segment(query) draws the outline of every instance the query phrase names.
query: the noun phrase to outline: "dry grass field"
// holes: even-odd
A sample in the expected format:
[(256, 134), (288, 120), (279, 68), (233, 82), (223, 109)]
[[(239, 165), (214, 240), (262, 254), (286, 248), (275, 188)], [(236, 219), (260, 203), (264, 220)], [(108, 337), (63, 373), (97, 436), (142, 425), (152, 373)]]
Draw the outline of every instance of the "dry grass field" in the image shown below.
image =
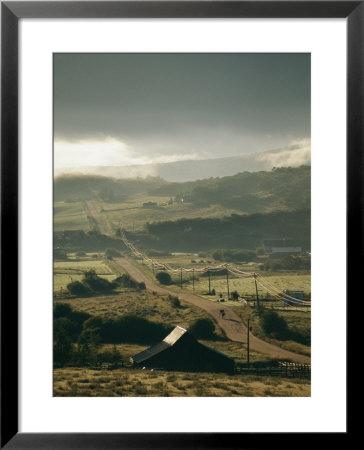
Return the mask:
[[(104, 296), (97, 296), (88, 298), (66, 299), (59, 298), (54, 300), (54, 303), (68, 303), (75, 311), (83, 311), (93, 315), (102, 316), (106, 318), (114, 318), (125, 315), (135, 315), (156, 322), (162, 322), (172, 326), (179, 325), (186, 328), (196, 319), (211, 317), (201, 309), (185, 302), (181, 301), (181, 307), (175, 308), (166, 295), (161, 295), (147, 291), (138, 291), (130, 289), (123, 289), (122, 292), (118, 292), (112, 295)], [(216, 324), (216, 330), (218, 335), (222, 336), (222, 332)]]
[(290, 379), (273, 377), (264, 377), (248, 375), (232, 375), (208, 373), (169, 372), (132, 369), (117, 369), (108, 371), (94, 370), (82, 368), (64, 368), (54, 370), (54, 396), (59, 397), (63, 396), (78, 397), (133, 397), (309, 397), (311, 393), (309, 380), (294, 378)]

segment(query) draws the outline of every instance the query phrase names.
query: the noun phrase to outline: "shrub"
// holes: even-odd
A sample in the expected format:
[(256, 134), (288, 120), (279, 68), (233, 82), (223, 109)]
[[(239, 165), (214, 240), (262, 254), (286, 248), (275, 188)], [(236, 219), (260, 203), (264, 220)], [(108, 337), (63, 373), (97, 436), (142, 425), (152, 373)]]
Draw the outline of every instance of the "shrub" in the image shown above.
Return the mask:
[(180, 305), (180, 301), (178, 297), (169, 295), (168, 298), (168, 299), (171, 303), (173, 307), (178, 308), (180, 308), (181, 304)]
[(87, 256), (86, 255), (85, 251), (78, 251), (77, 253), (76, 251), (76, 256), (83, 257)]
[(170, 274), (167, 272), (157, 272), (155, 276), (156, 278), (159, 282), (160, 283), (164, 285), (170, 285), (172, 284), (172, 280)]
[(195, 338), (206, 339), (213, 339), (215, 336), (215, 328), (214, 324), (212, 320), (208, 318), (203, 318), (205, 319), (198, 319), (196, 320), (190, 325), (189, 330), (193, 335)]
[(84, 297), (88, 296), (92, 294), (92, 291), (80, 281), (74, 281), (68, 284), (67, 285), (67, 289), (71, 294), (76, 296), (79, 297)]
[(137, 281), (132, 278), (129, 274), (124, 274), (120, 276), (113, 280), (113, 283), (118, 286), (128, 288), (133, 288), (142, 289), (140, 290), (146, 289), (145, 283), (143, 282), (138, 283)]
[(65, 334), (69, 337), (72, 342), (75, 342), (78, 338), (79, 334), (81, 330), (77, 323), (76, 323), (65, 317), (62, 317), (55, 319), (53, 325), (53, 330), (54, 338), (56, 341), (60, 335)]
[(69, 337), (72, 342), (76, 342), (83, 328), (83, 323), (90, 318), (90, 315), (87, 313), (79, 311), (73, 311), (69, 304), (57, 303), (54, 308), (54, 339), (57, 340), (59, 335), (65, 334)]
[(266, 334), (277, 334), (287, 332), (288, 329), (287, 324), (284, 318), (280, 316), (274, 311), (268, 310), (263, 313), (260, 318), (260, 322), (263, 329)]
[(84, 276), (82, 280), (82, 284), (92, 291), (99, 293), (110, 292), (114, 290), (116, 286), (115, 284), (110, 282), (106, 279), (100, 277), (96, 274), (95, 270), (89, 270), (84, 273)]
[(72, 358), (73, 350), (71, 340), (67, 333), (62, 327), (57, 330), (57, 334), (54, 339), (53, 348), (53, 360), (55, 366), (63, 366)]
[(151, 322), (145, 319), (130, 315), (116, 318), (117, 319), (107, 319), (99, 317), (90, 318), (84, 325), (84, 330), (95, 329), (99, 330), (101, 342), (116, 344), (114, 343), (128, 342), (146, 344), (157, 342), (162, 339), (171, 331), (171, 327), (167, 326), (163, 323)]
[(231, 293), (231, 298), (236, 301), (238, 300), (239, 296), (238, 292), (236, 290)]

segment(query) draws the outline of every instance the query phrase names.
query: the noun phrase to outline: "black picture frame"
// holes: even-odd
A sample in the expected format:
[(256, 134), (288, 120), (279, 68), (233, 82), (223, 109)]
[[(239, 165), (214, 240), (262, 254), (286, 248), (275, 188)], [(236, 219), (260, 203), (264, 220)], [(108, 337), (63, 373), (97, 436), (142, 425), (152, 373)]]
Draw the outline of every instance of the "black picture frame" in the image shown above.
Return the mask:
[[(105, 1), (39, 2), (5, 1), (1, 3), (1, 173), (1, 249), (1, 299), (1, 448), (18, 449), (117, 449), (172, 448), (176, 449), (195, 448), (265, 448), (277, 434), (221, 433), (68, 433), (61, 434), (39, 433), (18, 433), (18, 304), (17, 300), (18, 272), (14, 268), (18, 267), (18, 49), (18, 23), (21, 18), (243, 18), (347, 18), (347, 242), (347, 298), (354, 298), (356, 289), (353, 280), (361, 278), (362, 264), (356, 262), (355, 254), (363, 255), (363, 182), (364, 106), (364, 1), (159, 1)], [(290, 434), (279, 434), (280, 446), (290, 445), (298, 439)], [(310, 439), (309, 432), (299, 437), (299, 447)], [(339, 433), (335, 438), (337, 443), (348, 436), (348, 427), (346, 433)], [(315, 434), (315, 444), (319, 443)]]

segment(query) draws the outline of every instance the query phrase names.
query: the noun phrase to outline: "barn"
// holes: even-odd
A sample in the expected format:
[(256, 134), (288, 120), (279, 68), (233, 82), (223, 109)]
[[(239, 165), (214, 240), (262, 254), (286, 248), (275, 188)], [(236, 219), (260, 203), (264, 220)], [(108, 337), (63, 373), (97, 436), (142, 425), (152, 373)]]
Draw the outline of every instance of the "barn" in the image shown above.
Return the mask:
[(139, 353), (131, 358), (133, 366), (168, 370), (189, 371), (224, 372), (233, 373), (234, 369), (234, 360), (219, 352), (198, 342), (187, 330), (178, 325), (174, 330), (159, 343)]

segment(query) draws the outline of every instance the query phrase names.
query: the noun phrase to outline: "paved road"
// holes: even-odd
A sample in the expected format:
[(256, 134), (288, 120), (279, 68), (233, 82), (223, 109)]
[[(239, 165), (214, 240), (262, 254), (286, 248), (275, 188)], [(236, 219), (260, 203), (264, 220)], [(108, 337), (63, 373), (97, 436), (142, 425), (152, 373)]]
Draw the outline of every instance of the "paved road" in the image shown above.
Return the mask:
[[(179, 298), (203, 309), (215, 319), (218, 324), (223, 330), (227, 338), (233, 341), (246, 343), (247, 335), (247, 328), (239, 317), (231, 307), (224, 305), (225, 316), (221, 317), (219, 313), (220, 309), (222, 309), (221, 305), (180, 289), (178, 293)], [(306, 364), (310, 364), (310, 357), (294, 353), (264, 341), (250, 334), (250, 349), (254, 351), (278, 358), (283, 359), (291, 360), (298, 363)], [(148, 289), (161, 293), (166, 294), (176, 295), (176, 291), (166, 287), (162, 287), (155, 282), (146, 274), (127, 259), (125, 258), (115, 258), (113, 261), (139, 282), (143, 281), (146, 285)]]

